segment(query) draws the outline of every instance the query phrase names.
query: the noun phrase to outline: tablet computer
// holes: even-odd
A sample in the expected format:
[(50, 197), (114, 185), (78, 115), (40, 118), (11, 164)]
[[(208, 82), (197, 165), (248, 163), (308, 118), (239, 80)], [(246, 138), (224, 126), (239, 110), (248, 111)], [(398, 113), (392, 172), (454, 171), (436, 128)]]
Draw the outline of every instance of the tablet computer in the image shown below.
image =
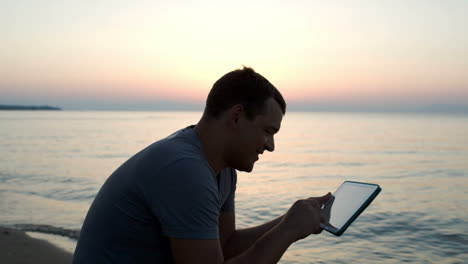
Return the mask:
[(379, 185), (352, 181), (345, 181), (337, 190), (329, 201), (322, 207), (322, 211), (325, 217), (326, 222), (321, 224), (321, 227), (325, 230), (337, 236), (341, 236), (350, 225), (367, 207), (375, 198), (380, 193), (381, 189)]

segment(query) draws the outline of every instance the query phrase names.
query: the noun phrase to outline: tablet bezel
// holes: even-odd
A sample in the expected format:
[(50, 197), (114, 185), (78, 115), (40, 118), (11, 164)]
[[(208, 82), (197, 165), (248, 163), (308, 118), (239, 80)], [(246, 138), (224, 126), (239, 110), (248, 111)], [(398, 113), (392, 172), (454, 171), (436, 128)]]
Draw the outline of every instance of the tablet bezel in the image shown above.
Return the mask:
[(335, 192), (335, 193), (347, 183), (362, 185), (369, 185), (377, 187), (375, 189), (367, 199), (353, 214), (340, 229), (334, 227), (330, 225), (322, 224), (320, 225), (323, 229), (332, 234), (336, 236), (341, 236), (345, 231), (355, 220), (370, 204), (380, 192), (381, 191), (381, 187), (377, 184), (368, 183), (353, 181), (345, 181)]

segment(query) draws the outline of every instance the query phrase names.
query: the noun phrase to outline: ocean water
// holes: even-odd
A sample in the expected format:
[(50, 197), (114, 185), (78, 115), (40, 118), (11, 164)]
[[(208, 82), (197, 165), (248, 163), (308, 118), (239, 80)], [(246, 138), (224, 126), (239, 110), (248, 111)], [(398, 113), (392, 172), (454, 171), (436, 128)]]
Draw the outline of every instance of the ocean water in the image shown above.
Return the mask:
[[(312, 235), (292, 245), (279, 263), (468, 263), (468, 115), (428, 114), (340, 113), (308, 113), (292, 112), (285, 115), (280, 133), (276, 137), (276, 150), (272, 153), (265, 152), (257, 163), (252, 173), (239, 173), (236, 203), (237, 227), (242, 228), (261, 224), (283, 214), (298, 199), (321, 195), (336, 190), (343, 181), (350, 180), (378, 183), (383, 191), (370, 206), (349, 228), (343, 236), (337, 237), (325, 232), (319, 235)], [(128, 158), (151, 143), (170, 134), (176, 130), (197, 122), (200, 116), (199, 112), (116, 112), (64, 111), (53, 112), (3, 111), (0, 115), (0, 225), (31, 231), (76, 237), (92, 200), (107, 177)], [(73, 250), (73, 239), (69, 250)]]

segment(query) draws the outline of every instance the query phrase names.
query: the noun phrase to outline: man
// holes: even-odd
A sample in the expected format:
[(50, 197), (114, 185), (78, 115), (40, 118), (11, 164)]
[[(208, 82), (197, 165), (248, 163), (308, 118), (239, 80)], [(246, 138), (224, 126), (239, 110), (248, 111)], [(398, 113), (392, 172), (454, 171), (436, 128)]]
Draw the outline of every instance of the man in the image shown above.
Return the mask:
[(276, 263), (292, 243), (313, 233), (321, 233), (320, 223), (324, 221), (320, 208), (330, 198), (330, 194), (317, 198), (311, 198), (297, 201), (286, 214), (261, 226), (239, 230), (235, 229), (234, 199), (237, 179), (236, 170), (251, 172), (255, 163), (264, 151), (274, 151), (274, 136), (280, 129), (282, 118), (285, 113), (286, 104), (281, 94), (270, 82), (249, 67), (226, 74), (215, 83), (208, 96), (204, 113), (197, 125), (185, 128), (151, 145), (131, 158), (112, 174), (98, 193), (86, 217), (76, 249), (73, 263), (214, 263)]

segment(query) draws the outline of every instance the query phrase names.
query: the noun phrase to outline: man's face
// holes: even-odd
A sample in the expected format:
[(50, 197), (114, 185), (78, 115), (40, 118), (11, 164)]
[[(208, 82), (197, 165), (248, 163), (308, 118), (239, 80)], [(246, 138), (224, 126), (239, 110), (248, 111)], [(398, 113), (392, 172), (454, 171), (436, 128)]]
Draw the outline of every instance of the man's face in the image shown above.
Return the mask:
[(259, 159), (259, 155), (263, 154), (265, 150), (272, 152), (275, 148), (274, 139), (274, 135), (279, 131), (283, 115), (280, 106), (273, 98), (269, 98), (265, 103), (265, 109), (263, 113), (256, 116), (252, 121), (246, 118), (245, 113), (239, 118), (238, 125), (235, 131), (231, 143), (228, 148), (226, 160), (229, 166), (241, 171), (251, 172), (255, 162)]

